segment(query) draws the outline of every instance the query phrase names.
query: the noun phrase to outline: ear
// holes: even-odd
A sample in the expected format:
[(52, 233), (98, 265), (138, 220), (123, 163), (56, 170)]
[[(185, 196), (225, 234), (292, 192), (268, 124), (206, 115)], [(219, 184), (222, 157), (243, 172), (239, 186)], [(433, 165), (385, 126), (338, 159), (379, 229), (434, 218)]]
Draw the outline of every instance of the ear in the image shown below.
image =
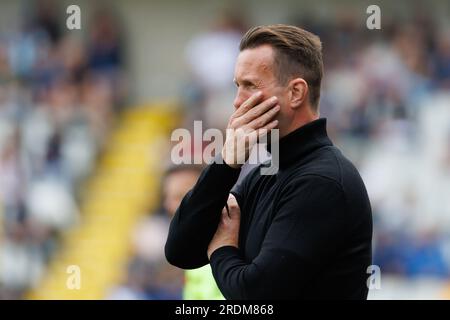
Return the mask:
[(296, 78), (292, 80), (291, 80), (289, 84), (290, 91), (291, 95), (290, 99), (291, 107), (294, 108), (299, 108), (307, 98), (308, 92), (308, 85), (306, 81), (304, 79), (300, 78)]

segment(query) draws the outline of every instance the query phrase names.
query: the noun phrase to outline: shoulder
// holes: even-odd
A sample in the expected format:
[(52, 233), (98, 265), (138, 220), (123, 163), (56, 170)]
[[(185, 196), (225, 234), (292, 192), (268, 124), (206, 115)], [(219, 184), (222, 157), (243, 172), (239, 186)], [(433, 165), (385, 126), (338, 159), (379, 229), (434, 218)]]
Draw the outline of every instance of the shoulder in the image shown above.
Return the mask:
[(328, 176), (321, 173), (317, 173), (309, 172), (295, 175), (295, 174), (285, 181), (281, 187), (282, 194), (295, 193), (300, 193), (305, 195), (305, 193), (310, 195), (317, 194), (322, 195), (326, 189), (335, 194), (337, 193), (344, 194), (344, 190), (342, 184), (338, 180), (333, 177)]
[(333, 183), (337, 185), (342, 189), (350, 182), (360, 178), (358, 171), (351, 161), (340, 151), (340, 149), (334, 146), (328, 146), (321, 148), (309, 156), (305, 161), (298, 164), (292, 171), (292, 178), (304, 178), (300, 181), (307, 180), (313, 180), (317, 182), (317, 180), (328, 181), (329, 183)]

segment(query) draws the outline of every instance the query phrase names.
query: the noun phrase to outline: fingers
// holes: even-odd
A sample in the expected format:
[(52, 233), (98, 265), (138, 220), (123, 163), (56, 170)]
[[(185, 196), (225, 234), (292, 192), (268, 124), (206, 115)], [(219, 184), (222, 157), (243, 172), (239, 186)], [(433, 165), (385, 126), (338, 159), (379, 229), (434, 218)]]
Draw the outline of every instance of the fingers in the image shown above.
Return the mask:
[(232, 220), (241, 218), (240, 217), (240, 209), (236, 199), (234, 195), (230, 193), (229, 196), (226, 206), (222, 209), (222, 217), (221, 222), (224, 223), (231, 219)]
[(229, 215), (230, 219), (239, 219), (240, 217), (240, 209), (236, 199), (234, 195), (230, 193), (227, 203), (229, 210)]
[(228, 122), (227, 131), (227, 137), (222, 152), (222, 157), (226, 164), (234, 168), (238, 168), (242, 166), (248, 158), (250, 150), (258, 139), (259, 129), (265, 129), (269, 130), (277, 126), (279, 122), (271, 122), (280, 109), (277, 97), (274, 96), (259, 103), (262, 98), (262, 92), (257, 92), (244, 102), (233, 114)]
[(276, 106), (270, 109), (266, 112), (262, 114), (246, 125), (247, 129), (255, 130), (260, 128), (264, 128), (264, 126), (272, 120), (280, 110), (280, 106), (276, 104)]
[(264, 126), (263, 128), (259, 129), (258, 130), (258, 135), (257, 133), (258, 138), (260, 138), (266, 135), (271, 131), (269, 130), (275, 129), (278, 124), (278, 120), (273, 120)]
[[(263, 115), (274, 109), (277, 109), (276, 113), (277, 112), (279, 111), (279, 106), (277, 105), (278, 99), (274, 96), (264, 101), (247, 112), (238, 118), (233, 122), (236, 127), (240, 127), (253, 122), (253, 121), (257, 119)], [(252, 129), (256, 129), (255, 127), (251, 127)]]
[(222, 220), (224, 216), (226, 216), (230, 217), (229, 209), (227, 203), (226, 205), (222, 210)]
[(248, 99), (244, 102), (242, 104), (236, 111), (234, 115), (236, 118), (241, 116), (251, 109), (251, 108), (257, 104), (262, 96), (262, 92), (260, 91), (259, 91), (254, 94)]

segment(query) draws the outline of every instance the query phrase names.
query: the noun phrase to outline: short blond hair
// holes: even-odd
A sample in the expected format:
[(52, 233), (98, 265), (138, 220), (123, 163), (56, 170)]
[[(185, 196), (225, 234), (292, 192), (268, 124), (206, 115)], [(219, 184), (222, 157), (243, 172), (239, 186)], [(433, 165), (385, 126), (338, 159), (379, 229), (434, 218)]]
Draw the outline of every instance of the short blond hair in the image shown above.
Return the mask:
[(277, 25), (258, 26), (251, 29), (244, 35), (240, 43), (240, 51), (258, 47), (262, 45), (269, 45), (275, 50), (275, 61), (277, 77), (280, 83), (284, 85), (291, 79), (295, 77), (301, 77), (307, 82), (309, 89), (309, 99), (312, 106), (317, 111), (319, 103), (321, 82), (323, 75), (322, 44), (318, 36), (298, 27), (287, 25), (279, 24)]

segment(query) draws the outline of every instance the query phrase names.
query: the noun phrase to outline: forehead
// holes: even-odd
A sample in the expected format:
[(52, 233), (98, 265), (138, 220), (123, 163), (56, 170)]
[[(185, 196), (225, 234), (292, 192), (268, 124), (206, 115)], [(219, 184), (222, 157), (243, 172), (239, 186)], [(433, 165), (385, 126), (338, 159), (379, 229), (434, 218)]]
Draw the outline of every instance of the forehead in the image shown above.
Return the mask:
[(246, 49), (239, 53), (236, 63), (235, 72), (235, 76), (236, 80), (238, 80), (249, 77), (273, 77), (273, 50), (270, 46), (266, 45), (262, 45), (255, 48)]

